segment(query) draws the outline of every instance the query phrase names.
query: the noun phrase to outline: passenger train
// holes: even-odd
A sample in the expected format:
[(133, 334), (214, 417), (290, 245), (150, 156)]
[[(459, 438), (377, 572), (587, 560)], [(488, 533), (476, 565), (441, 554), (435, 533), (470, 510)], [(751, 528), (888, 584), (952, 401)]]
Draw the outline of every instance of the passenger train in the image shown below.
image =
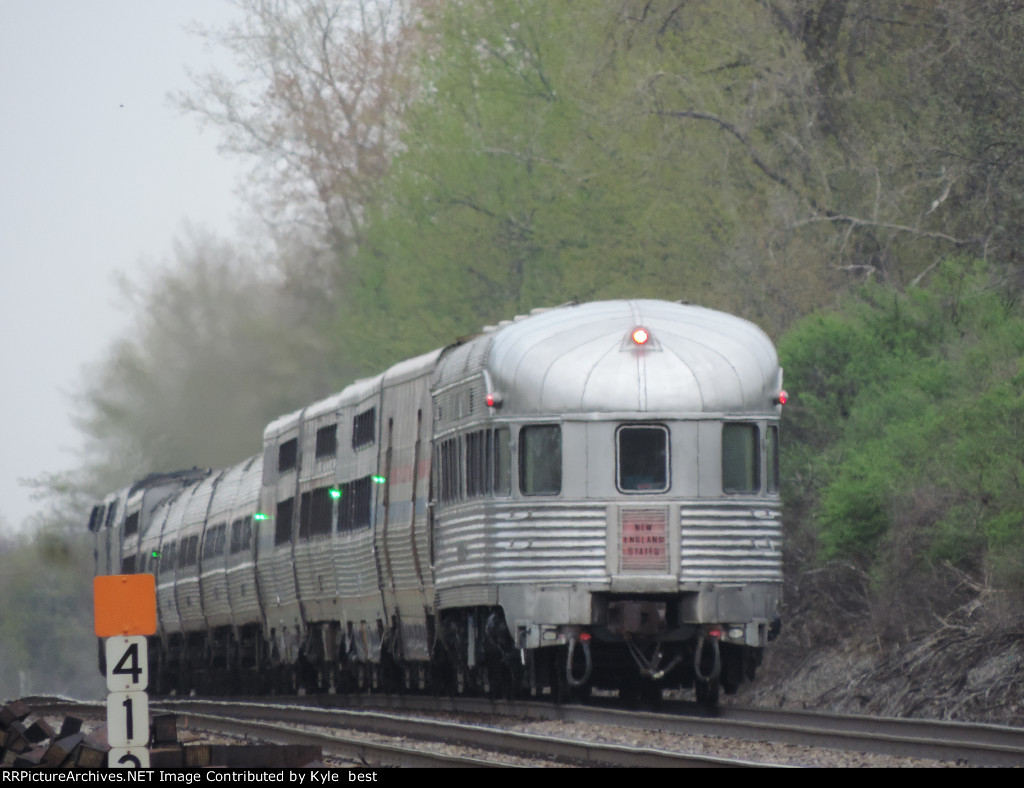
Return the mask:
[(558, 700), (586, 696), (593, 688), (660, 697), (662, 688), (694, 688), (697, 700), (710, 706), (754, 676), (767, 642), (777, 632), (782, 578), (778, 423), (785, 394), (774, 344), (757, 326), (735, 316), (691, 305), (651, 300), (618, 300), (547, 308), (482, 330), (478, 335), (405, 361), (267, 425), (261, 454), (226, 469), (153, 474), (109, 496), (91, 511), (97, 574), (152, 573), (157, 581), (158, 632), (149, 642), (151, 693), (404, 690), (500, 695), (549, 695)]

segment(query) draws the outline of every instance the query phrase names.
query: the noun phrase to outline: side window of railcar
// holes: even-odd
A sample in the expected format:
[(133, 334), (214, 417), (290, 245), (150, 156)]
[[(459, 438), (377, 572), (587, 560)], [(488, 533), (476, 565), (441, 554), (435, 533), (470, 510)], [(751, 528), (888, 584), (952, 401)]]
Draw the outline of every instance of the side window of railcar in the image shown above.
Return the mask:
[(331, 534), (333, 509), (332, 500), (329, 493), (330, 487), (323, 487), (302, 494), (301, 499), (300, 522), (299, 534), (300, 538), (308, 538), (312, 536), (327, 535)]
[[(479, 430), (465, 435), (466, 473), (466, 498), (472, 498), (492, 495), (508, 495), (510, 491), (510, 434), (507, 428)], [(442, 472), (442, 478), (447, 478), (446, 474)]]
[(195, 535), (182, 539), (178, 552), (177, 561), (177, 565), (179, 569), (196, 565), (198, 548), (198, 535)]
[(466, 498), (473, 498), (482, 496), (487, 493), (487, 438), (488, 434), (486, 429), (469, 433), (465, 436), (466, 454)]
[(442, 503), (451, 503), (460, 500), (462, 496), (462, 466), (460, 460), (460, 437), (452, 437), (441, 442), (437, 449), (439, 474), (439, 496)]
[(770, 493), (776, 493), (780, 490), (779, 461), (778, 426), (768, 426), (766, 434), (766, 477), (767, 491)]
[(649, 426), (620, 427), (617, 432), (617, 455), (618, 485), (620, 490), (626, 492), (665, 492), (668, 488), (669, 471), (668, 430), (662, 426), (653, 425)]
[(210, 559), (221, 556), (224, 550), (226, 523), (220, 523), (207, 530), (204, 540), (204, 544), (202, 556), (204, 560)]
[(520, 491), (525, 495), (540, 494), (554, 495), (561, 492), (562, 470), (561, 431), (559, 425), (535, 425), (523, 427), (519, 435), (519, 463)]
[(317, 459), (328, 457), (335, 456), (337, 445), (337, 424), (331, 424), (331, 425), (318, 429), (316, 435), (316, 440), (315, 455)]
[(113, 523), (115, 519), (118, 507), (117, 500), (110, 505), (110, 506), (107, 512), (104, 528), (110, 528)]
[(121, 574), (135, 574), (136, 555), (132, 555), (130, 556), (125, 556), (122, 560)]
[(297, 463), (297, 438), (293, 438), (279, 445), (278, 460), (278, 468), (279, 472), (283, 472), (295, 468)]
[(724, 493), (757, 493), (760, 489), (759, 457), (760, 453), (758, 425), (748, 423), (724, 423), (722, 430), (722, 484)]
[(338, 532), (350, 531), (370, 526), (371, 522), (373, 493), (373, 483), (371, 475), (341, 485), (341, 497), (339, 501), (338, 520)]
[(176, 565), (177, 547), (177, 542), (171, 542), (160, 551), (160, 556), (158, 560), (157, 566), (160, 572), (165, 572), (174, 569)]
[(354, 450), (375, 443), (375, 406), (355, 416), (353, 420), (352, 447)]
[(511, 495), (511, 453), (510, 430), (506, 428), (496, 428), (494, 432), (493, 457), (493, 490), (496, 495)]
[(275, 546), (291, 541), (292, 525), (292, 517), (294, 502), (294, 498), (290, 498), (277, 504), (277, 508), (275, 524)]
[(231, 538), (230, 545), (230, 553), (233, 554), (244, 551), (248, 551), (251, 547), (251, 534), (252, 518), (251, 517), (239, 518), (232, 522)]
[(134, 534), (138, 532), (139, 518), (139, 511), (127, 516), (125, 523), (125, 528), (124, 532), (126, 536)]

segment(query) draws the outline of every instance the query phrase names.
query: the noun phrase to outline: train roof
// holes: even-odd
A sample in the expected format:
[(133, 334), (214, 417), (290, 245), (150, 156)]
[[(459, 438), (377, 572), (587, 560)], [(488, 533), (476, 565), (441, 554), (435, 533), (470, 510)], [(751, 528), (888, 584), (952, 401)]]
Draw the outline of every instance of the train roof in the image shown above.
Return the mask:
[[(772, 413), (782, 380), (775, 347), (767, 335), (753, 323), (730, 314), (698, 306), (654, 300), (618, 300), (557, 307), (506, 323), (467, 344), (472, 345), (441, 359), (436, 381), (451, 377), (455, 370), (444, 370), (446, 365), (460, 366), (463, 375), (476, 357), (491, 377), (493, 389), (504, 396), (503, 412), (524, 414), (640, 412), (649, 413)], [(646, 343), (638, 344), (631, 338), (635, 329), (643, 327), (649, 335)]]
[[(432, 382), (435, 390), (487, 371), (493, 389), (504, 396), (504, 414), (625, 413), (689, 414), (772, 413), (783, 379), (773, 342), (757, 325), (734, 315), (699, 306), (655, 300), (615, 300), (541, 309), (485, 329), (476, 337), (401, 362), (375, 376), (356, 381), (337, 394), (273, 420), (264, 431), (265, 441), (294, 427), (304, 415), (314, 416), (355, 404), (374, 393), (384, 381), (392, 383), (426, 372), (436, 364)], [(632, 340), (632, 332), (640, 326), (650, 337), (642, 346)]]

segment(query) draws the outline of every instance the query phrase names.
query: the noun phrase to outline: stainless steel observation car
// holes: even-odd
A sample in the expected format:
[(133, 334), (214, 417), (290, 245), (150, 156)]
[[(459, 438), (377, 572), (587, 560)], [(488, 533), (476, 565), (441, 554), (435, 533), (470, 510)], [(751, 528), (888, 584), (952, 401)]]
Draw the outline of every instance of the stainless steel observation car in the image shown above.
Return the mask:
[(445, 688), (455, 692), (585, 694), (593, 687), (659, 694), (663, 687), (693, 687), (704, 704), (753, 677), (767, 641), (777, 629), (781, 574), (778, 436), (782, 375), (773, 345), (761, 330), (745, 320), (705, 308), (657, 301), (610, 301), (554, 308), (491, 327), (472, 339), (414, 358), (268, 425), (262, 454), (226, 471), (152, 477), (109, 497), (92, 512), (99, 572), (150, 571), (157, 576), (160, 629), (150, 650), (159, 691), (265, 686)]

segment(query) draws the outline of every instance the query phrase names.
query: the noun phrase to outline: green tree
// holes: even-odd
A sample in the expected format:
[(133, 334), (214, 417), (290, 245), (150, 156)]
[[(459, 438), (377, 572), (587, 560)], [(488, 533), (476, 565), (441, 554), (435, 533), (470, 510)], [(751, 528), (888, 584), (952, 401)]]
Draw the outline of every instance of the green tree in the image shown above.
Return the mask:
[[(406, 353), (540, 304), (628, 295), (684, 298), (739, 311), (777, 328), (793, 317), (792, 301), (819, 302), (826, 289), (819, 271), (793, 271), (764, 247), (762, 229), (777, 218), (765, 213), (799, 197), (780, 169), (789, 153), (781, 148), (768, 159), (752, 140), (784, 138), (783, 127), (799, 134), (802, 57), (798, 47), (766, 26), (764, 9), (746, 3), (706, 4), (692, 10), (668, 3), (542, 3), (529, 0), (491, 0), (481, 3), (447, 3), (426, 18), (427, 40), (432, 41), (418, 78), (428, 89), (406, 113), (403, 147), (372, 216), (368, 240), (357, 259), (358, 283), (345, 307), (344, 328), (380, 316), (397, 354)], [(758, 91), (763, 75), (779, 71), (770, 90)]]

